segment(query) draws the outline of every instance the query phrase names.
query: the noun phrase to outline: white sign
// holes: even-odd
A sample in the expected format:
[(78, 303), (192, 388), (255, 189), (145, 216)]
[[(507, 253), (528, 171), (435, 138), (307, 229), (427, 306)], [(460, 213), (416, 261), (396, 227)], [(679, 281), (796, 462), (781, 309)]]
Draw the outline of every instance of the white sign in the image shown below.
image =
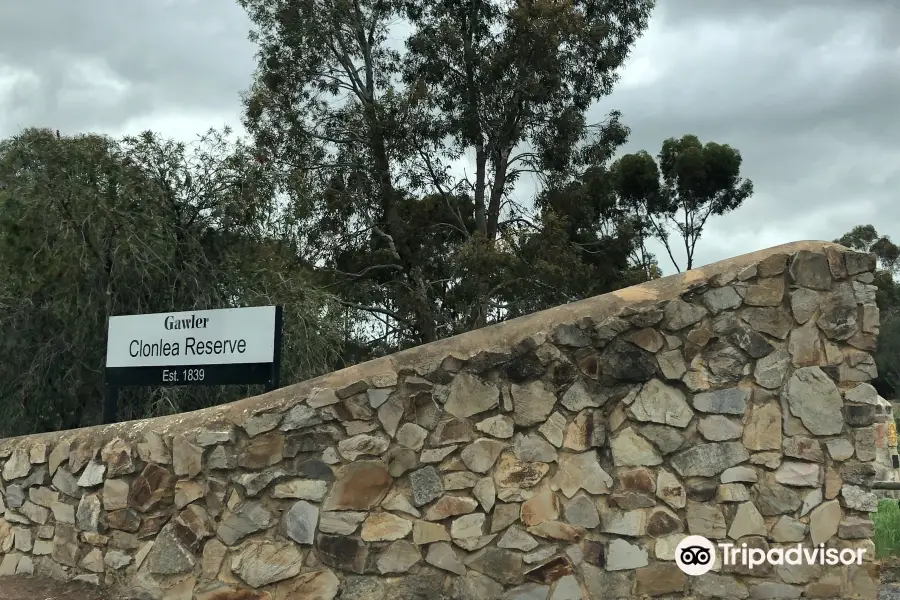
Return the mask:
[(276, 307), (267, 306), (110, 317), (109, 323), (106, 367), (116, 368), (255, 363), (270, 363), (274, 361), (275, 347)]

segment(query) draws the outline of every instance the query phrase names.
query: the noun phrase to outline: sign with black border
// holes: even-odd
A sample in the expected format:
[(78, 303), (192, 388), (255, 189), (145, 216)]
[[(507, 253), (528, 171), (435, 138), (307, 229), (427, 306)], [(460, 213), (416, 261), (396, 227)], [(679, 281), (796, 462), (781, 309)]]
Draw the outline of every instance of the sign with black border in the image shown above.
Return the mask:
[(107, 400), (104, 406), (104, 423), (114, 422), (119, 388), (139, 386), (228, 385), (264, 385), (267, 392), (279, 387), (282, 337), (283, 311), (282, 306), (264, 306), (136, 315), (111, 316), (108, 324), (105, 378)]

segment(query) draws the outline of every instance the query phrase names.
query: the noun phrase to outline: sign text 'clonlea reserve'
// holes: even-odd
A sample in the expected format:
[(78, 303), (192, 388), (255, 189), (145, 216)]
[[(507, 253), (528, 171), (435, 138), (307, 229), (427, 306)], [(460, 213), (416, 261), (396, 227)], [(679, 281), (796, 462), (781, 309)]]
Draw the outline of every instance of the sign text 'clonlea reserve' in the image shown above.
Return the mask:
[[(203, 356), (233, 354), (242, 354), (246, 352), (247, 344), (246, 339), (222, 340), (198, 340), (194, 337), (185, 337), (183, 345), (176, 341), (159, 340), (150, 342), (139, 339), (132, 340), (129, 345), (129, 354), (132, 358), (155, 357)], [(206, 329), (209, 323), (209, 317), (199, 317), (193, 314), (188, 317), (177, 318), (172, 315), (166, 316), (163, 323), (165, 330), (181, 330)], [(182, 346), (185, 351), (182, 355)]]
[[(247, 346), (246, 340), (242, 339), (234, 340), (198, 340), (192, 336), (184, 339), (184, 356), (198, 356), (236, 354), (244, 354)], [(168, 356), (175, 357), (182, 356), (181, 345), (177, 342), (169, 342), (161, 340), (154, 342), (147, 342), (143, 340), (132, 340), (129, 345), (129, 353), (132, 358)]]

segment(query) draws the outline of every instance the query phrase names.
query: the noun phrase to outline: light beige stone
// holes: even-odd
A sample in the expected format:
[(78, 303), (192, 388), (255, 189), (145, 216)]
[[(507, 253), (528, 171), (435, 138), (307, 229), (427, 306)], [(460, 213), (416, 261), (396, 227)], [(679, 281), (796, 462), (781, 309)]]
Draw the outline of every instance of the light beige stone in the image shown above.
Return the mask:
[(571, 542), (578, 542), (583, 536), (585, 530), (559, 521), (545, 521), (538, 525), (527, 528), (528, 532), (539, 537), (558, 541)]
[(395, 488), (385, 499), (382, 503), (382, 508), (389, 511), (395, 512), (399, 512), (410, 515), (417, 518), (421, 517), (420, 511), (415, 508), (406, 494), (399, 489)]
[(491, 533), (500, 532), (520, 518), (521, 505), (514, 503), (497, 503), (494, 508), (491, 519)]
[(637, 434), (631, 427), (627, 427), (612, 438), (610, 442), (614, 464), (618, 467), (629, 466), (654, 466), (662, 463), (662, 459), (653, 446), (645, 439)]
[(468, 469), (476, 473), (486, 473), (491, 469), (505, 447), (505, 443), (495, 440), (486, 438), (482, 438), (475, 441), (469, 445), (462, 451), (461, 456), (462, 460)]
[(748, 487), (741, 483), (729, 483), (719, 485), (716, 492), (716, 501), (722, 503), (745, 502), (751, 500)]
[(110, 511), (128, 508), (128, 497), (130, 489), (128, 482), (120, 479), (108, 479), (103, 482), (102, 498), (104, 509)]
[(677, 349), (667, 351), (657, 354), (657, 362), (664, 377), (669, 380), (679, 380), (685, 373), (687, 369), (683, 357), (681, 350)]
[(273, 498), (282, 499), (299, 499), (319, 502), (324, 498), (328, 490), (327, 482), (318, 480), (296, 479), (290, 480), (278, 483), (272, 488), (271, 493)]
[(836, 438), (825, 441), (825, 444), (829, 454), (833, 460), (840, 462), (852, 458), (854, 451), (854, 446), (850, 441), (844, 438)]
[(541, 424), (548, 418), (556, 401), (556, 394), (549, 384), (541, 380), (537, 380), (523, 385), (512, 384), (510, 388), (513, 405), (513, 418), (517, 426), (524, 427)]
[(698, 426), (698, 430), (705, 439), (713, 442), (733, 440), (741, 437), (742, 433), (741, 425), (737, 422), (722, 415), (712, 415), (699, 420)]
[(558, 412), (553, 412), (548, 419), (537, 429), (551, 444), (557, 448), (562, 446), (567, 424), (566, 418)]
[(720, 481), (723, 483), (733, 483), (737, 482), (754, 483), (758, 481), (758, 475), (755, 469), (745, 466), (736, 466), (725, 470), (720, 476)]
[(803, 498), (802, 504), (799, 516), (802, 517), (806, 515), (814, 508), (822, 503), (824, 498), (822, 488), (817, 488), (807, 493)]
[(245, 583), (254, 588), (259, 588), (280, 581), (296, 577), (302, 569), (303, 556), (293, 543), (266, 541), (254, 541), (248, 543), (232, 560), (231, 568)]
[(810, 366), (796, 369), (784, 387), (783, 394), (789, 405), (792, 414), (800, 419), (810, 432), (815, 435), (832, 435), (840, 433), (844, 425), (844, 419), (842, 411), (843, 401), (833, 381), (817, 366)]
[(513, 439), (513, 452), (520, 461), (529, 462), (541, 462), (546, 463), (558, 461), (558, 453), (555, 447), (544, 438), (536, 433), (529, 434), (517, 434)]
[(205, 489), (203, 484), (193, 480), (179, 480), (175, 486), (175, 496), (174, 500), (176, 508), (180, 509), (201, 498), (205, 495)]
[(340, 441), (338, 444), (338, 450), (343, 457), (349, 461), (354, 461), (363, 456), (378, 456), (385, 452), (389, 447), (390, 441), (387, 437), (381, 434), (370, 435), (368, 434), (361, 434)]
[(451, 522), (450, 529), (451, 538), (455, 541), (464, 538), (474, 538), (483, 536), (485, 532), (486, 515), (482, 513), (473, 513), (456, 518)]
[(523, 556), (523, 562), (526, 564), (532, 564), (545, 562), (556, 554), (558, 550), (558, 546), (552, 545), (550, 546), (545, 546), (537, 549)]
[(646, 534), (647, 522), (647, 513), (641, 509), (629, 511), (609, 510), (604, 512), (600, 515), (602, 523), (602, 531), (609, 534), (626, 536), (631, 537), (638, 537)]
[(575, 381), (564, 393), (560, 399), (560, 403), (572, 412), (577, 412), (589, 408), (598, 408), (604, 403), (597, 397), (589, 392), (585, 385), (582, 381)]
[(755, 405), (751, 407), (748, 419), (744, 427), (743, 443), (748, 449), (756, 451), (777, 450), (782, 450), (782, 419), (780, 406), (774, 402), (761, 405)]
[[(48, 487), (35, 487), (28, 489), (28, 493), (30, 501), (35, 504), (47, 508), (51, 508), (51, 506), (59, 500), (59, 493), (56, 491)], [(2, 498), (0, 498), (0, 503), (2, 503)]]
[(831, 500), (820, 505), (812, 510), (809, 517), (810, 521), (809, 527), (811, 539), (814, 544), (824, 543), (836, 535), (838, 530), (842, 515), (842, 511), (839, 502), (835, 500)]
[(737, 506), (736, 512), (728, 532), (728, 536), (735, 540), (746, 536), (755, 535), (764, 536), (768, 535), (764, 520), (762, 516), (756, 507), (752, 502), (743, 502)]
[(655, 557), (659, 560), (671, 561), (675, 561), (676, 557), (676, 549), (678, 545), (688, 534), (683, 533), (676, 533), (661, 537), (656, 540), (654, 552)]
[(396, 435), (397, 442), (403, 446), (415, 450), (421, 450), (428, 435), (428, 431), (424, 428), (414, 423), (404, 423), (399, 428)]
[(779, 543), (802, 542), (805, 538), (808, 528), (807, 524), (786, 515), (782, 515), (771, 529), (771, 536), (774, 541)]
[(686, 492), (684, 487), (675, 475), (661, 467), (658, 472), (656, 484), (656, 495), (667, 504), (674, 509), (681, 509), (685, 507), (686, 499)]
[(446, 495), (442, 497), (427, 510), (424, 516), (425, 519), (431, 521), (440, 521), (450, 517), (457, 516), (474, 512), (478, 506), (478, 502), (472, 498), (463, 496)]
[(591, 494), (604, 494), (609, 492), (613, 484), (612, 478), (603, 470), (598, 461), (596, 452), (590, 451), (578, 454), (562, 453), (559, 457), (559, 467), (550, 484), (552, 489), (561, 491), (568, 498), (573, 497), (576, 492), (582, 489)]
[(227, 553), (227, 547), (215, 537), (204, 544), (201, 563), (201, 572), (204, 578), (209, 579), (214, 579), (217, 577), (224, 559)]
[(393, 541), (404, 538), (411, 533), (413, 526), (412, 522), (408, 520), (389, 513), (375, 513), (368, 516), (363, 523), (361, 533), (361, 539), (366, 542)]
[(550, 470), (550, 466), (546, 463), (521, 461), (512, 453), (503, 453), (497, 462), (493, 470), (494, 480), (500, 497), (502, 487), (515, 489), (528, 488), (537, 485)]
[[(400, 574), (408, 572), (412, 567), (422, 559), (419, 549), (413, 544), (405, 540), (400, 540), (395, 542), (383, 553), (379, 557), (376, 565), (380, 574), (384, 575), (389, 574)], [(336, 594), (338, 587), (336, 584), (333, 589)], [(338, 582), (336, 576), (334, 581)]]
[(464, 575), (466, 571), (465, 567), (456, 552), (451, 545), (446, 542), (439, 541), (430, 545), (425, 559), (428, 564), (457, 575)]
[(725, 518), (720, 508), (716, 505), (712, 505), (704, 503), (688, 501), (686, 507), (686, 516), (689, 533), (693, 535), (700, 535), (712, 539), (724, 539), (726, 536), (726, 523)]
[(784, 485), (803, 487), (817, 487), (821, 485), (823, 477), (822, 472), (822, 468), (819, 464), (793, 461), (783, 461), (775, 473), (775, 480)]
[(355, 511), (342, 511), (338, 512), (320, 512), (318, 528), (321, 532), (342, 535), (350, 535), (354, 533), (359, 526), (367, 518), (367, 513)]
[(52, 449), (48, 458), (48, 466), (50, 474), (55, 474), (58, 467), (63, 463), (68, 461), (70, 450), (70, 442), (66, 440), (61, 440)]
[(693, 411), (688, 404), (682, 392), (678, 389), (668, 385), (657, 379), (652, 379), (643, 386), (627, 410), (633, 418), (640, 421), (658, 423), (682, 428), (687, 426), (693, 416)]
[(413, 526), (413, 540), (416, 545), (424, 545), (442, 541), (450, 541), (450, 535), (445, 525), (420, 520), (416, 520)]
[(459, 418), (467, 418), (487, 411), (499, 405), (499, 390), (494, 386), (485, 382), (470, 373), (461, 373), (455, 376), (449, 390), (449, 396), (444, 406), (444, 410), (449, 414)]
[(488, 418), (476, 424), (476, 429), (490, 436), (502, 439), (508, 439), (512, 437), (514, 432), (514, 423), (513, 419), (506, 415), (497, 415)]
[(202, 471), (203, 448), (190, 442), (185, 435), (178, 435), (173, 438), (172, 454), (173, 458), (172, 462), (174, 471), (176, 475), (186, 477), (190, 479), (195, 477)]
[(2, 474), (3, 479), (8, 482), (27, 476), (30, 472), (32, 467), (28, 450), (21, 447), (14, 448), (12, 455), (7, 460), (3, 467)]
[(490, 513), (496, 501), (496, 490), (494, 482), (491, 477), (484, 477), (475, 484), (472, 491), (473, 495), (478, 501), (484, 511)]
[(545, 488), (523, 503), (521, 507), (521, 520), (527, 526), (534, 526), (548, 520), (554, 520), (558, 518), (560, 513), (560, 504), (556, 495), (549, 489)]
[(646, 549), (638, 545), (630, 543), (624, 539), (618, 538), (613, 540), (608, 544), (606, 570), (611, 571), (630, 570), (640, 568), (648, 565), (648, 553)]

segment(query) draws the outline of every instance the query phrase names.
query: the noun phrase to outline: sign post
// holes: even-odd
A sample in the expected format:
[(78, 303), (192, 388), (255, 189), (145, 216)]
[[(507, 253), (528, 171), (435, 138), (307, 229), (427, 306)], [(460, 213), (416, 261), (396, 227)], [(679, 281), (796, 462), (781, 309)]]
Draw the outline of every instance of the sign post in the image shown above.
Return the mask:
[(267, 392), (279, 388), (283, 319), (282, 306), (268, 306), (109, 317), (105, 380), (104, 423), (115, 423), (119, 388), (137, 386), (213, 385), (242, 385), (263, 384)]

